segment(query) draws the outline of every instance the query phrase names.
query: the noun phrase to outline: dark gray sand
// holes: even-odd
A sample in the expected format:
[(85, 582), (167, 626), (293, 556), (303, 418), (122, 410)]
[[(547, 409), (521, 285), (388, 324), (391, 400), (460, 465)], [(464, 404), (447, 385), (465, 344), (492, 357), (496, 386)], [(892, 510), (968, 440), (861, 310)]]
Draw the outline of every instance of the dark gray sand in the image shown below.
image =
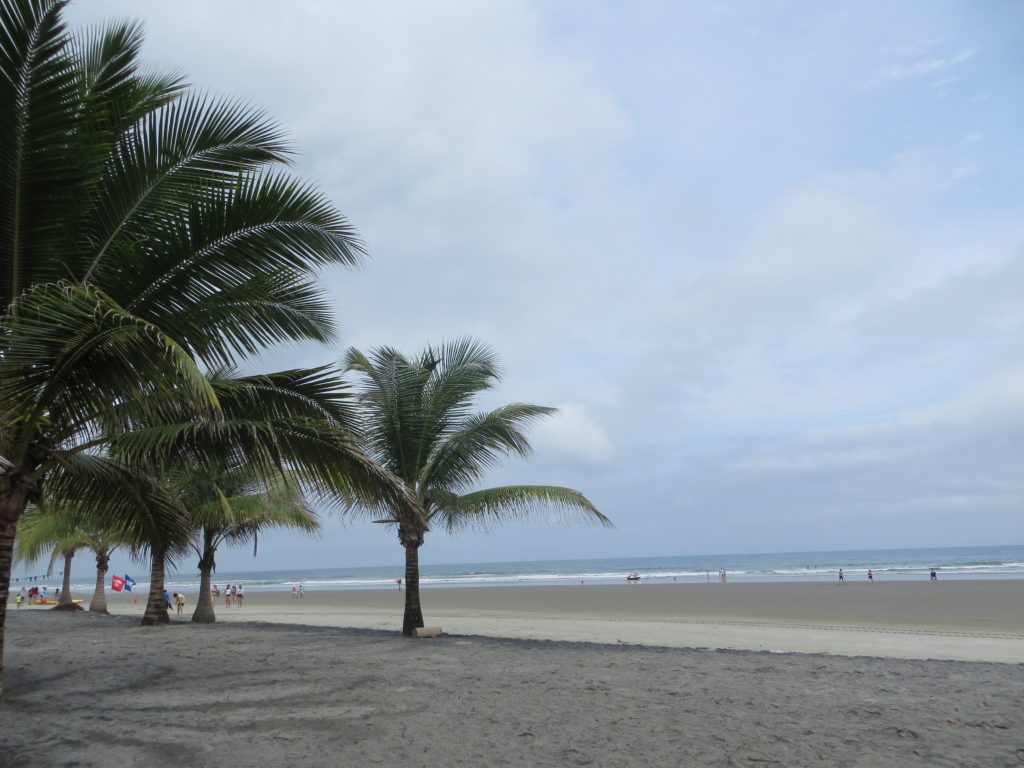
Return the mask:
[(450, 636), (412, 641), (391, 632), (257, 623), (139, 627), (136, 619), (38, 611), (8, 611), (6, 703), (0, 711), (0, 766), (7, 768), (147, 768), (208, 766), (212, 768), (386, 766), (702, 766), (999, 767), (1024, 765), (1024, 665), (661, 648)]

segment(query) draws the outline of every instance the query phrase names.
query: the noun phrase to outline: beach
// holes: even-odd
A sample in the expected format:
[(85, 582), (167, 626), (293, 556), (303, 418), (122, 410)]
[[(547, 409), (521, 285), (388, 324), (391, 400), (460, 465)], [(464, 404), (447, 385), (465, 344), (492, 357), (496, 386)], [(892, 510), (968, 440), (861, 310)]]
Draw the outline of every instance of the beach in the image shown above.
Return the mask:
[[(647, 585), (441, 588), (421, 589), (425, 621), (451, 634), (476, 634), (497, 637), (680, 647), (1007, 662), (1024, 663), (1024, 583), (1007, 581), (952, 581), (932, 583), (816, 583)], [(293, 599), (289, 590), (249, 593), (241, 608), (225, 608), (221, 599), (217, 607), (218, 621), (259, 621), (388, 630), (399, 628), (405, 592), (397, 590), (309, 590), (301, 600)], [(112, 612), (141, 616), (143, 606), (122, 599), (110, 600)], [(189, 595), (189, 612), (196, 596)]]
[(242, 608), (218, 608), (218, 624), (197, 626), (175, 617), (170, 627), (139, 627), (140, 606), (114, 595), (112, 617), (9, 608), (6, 663), (8, 703), (2, 711), (0, 765), (16, 768), (60, 766), (412, 766), (666, 766), (1010, 766), (1024, 763), (1024, 585), (1018, 582), (949, 582), (934, 584), (794, 584), (432, 589), (422, 595), (427, 624), (444, 628), (442, 638), (409, 639), (398, 635), (404, 594), (398, 591), (310, 591), (299, 601), (286, 592), (249, 594)]

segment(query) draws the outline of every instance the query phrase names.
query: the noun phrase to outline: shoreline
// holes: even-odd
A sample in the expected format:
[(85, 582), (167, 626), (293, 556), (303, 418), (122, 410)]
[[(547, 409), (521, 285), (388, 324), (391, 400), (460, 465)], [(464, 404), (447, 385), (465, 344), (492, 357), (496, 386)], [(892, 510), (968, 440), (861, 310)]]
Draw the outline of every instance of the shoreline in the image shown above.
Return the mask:
[[(703, 648), (901, 658), (1024, 663), (1024, 582), (999, 581), (895, 582), (872, 584), (791, 583), (704, 585), (653, 585), (438, 588), (420, 589), (426, 626), (440, 626), (446, 634), (678, 648)], [(358, 628), (399, 631), (401, 624), (404, 590), (308, 590), (302, 599), (293, 599), (289, 591), (247, 593), (243, 607), (226, 608), (220, 600), (216, 607), (217, 623), (260, 622), (275, 624)], [(112, 614), (141, 617), (144, 605), (125, 603), (120, 596), (109, 601)], [(189, 623), (196, 596), (190, 594), (183, 618), (172, 615), (172, 621)]]

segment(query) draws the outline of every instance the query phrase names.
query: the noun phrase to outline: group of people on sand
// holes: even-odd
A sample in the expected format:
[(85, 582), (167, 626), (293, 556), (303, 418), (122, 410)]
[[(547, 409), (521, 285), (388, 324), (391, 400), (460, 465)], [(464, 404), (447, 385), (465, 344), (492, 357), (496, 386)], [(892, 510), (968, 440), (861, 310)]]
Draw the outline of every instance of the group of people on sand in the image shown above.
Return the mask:
[(291, 592), (293, 599), (300, 599), (304, 597), (304, 587), (301, 583), (297, 585), (293, 584)]
[[(230, 607), (234, 606), (241, 607), (244, 599), (244, 588), (242, 584), (236, 585), (226, 585), (223, 591), (223, 595), (225, 599), (225, 606)], [(211, 593), (214, 600), (220, 597), (222, 593), (215, 583), (211, 589)]]
[[(841, 585), (845, 585), (846, 581), (844, 571), (841, 567), (838, 572), (838, 580)], [(868, 583), (873, 584), (875, 579), (874, 574), (872, 569), (868, 569), (867, 574)], [(937, 573), (935, 568), (930, 569), (930, 581), (937, 581)]]
[[(42, 604), (49, 600), (49, 592), (48, 587), (38, 587), (35, 586), (28, 588), (22, 586), (15, 598), (16, 606), (20, 608), (22, 603), (37, 604)], [(61, 589), (57, 588), (56, 593), (56, 599), (59, 599)]]

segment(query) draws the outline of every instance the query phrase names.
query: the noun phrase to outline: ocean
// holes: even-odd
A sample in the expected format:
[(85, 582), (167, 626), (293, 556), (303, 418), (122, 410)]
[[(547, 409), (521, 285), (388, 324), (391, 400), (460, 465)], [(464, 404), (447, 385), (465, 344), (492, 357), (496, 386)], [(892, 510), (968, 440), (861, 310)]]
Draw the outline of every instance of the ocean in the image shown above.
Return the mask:
[[(836, 580), (839, 567), (843, 569), (848, 582), (865, 581), (868, 568), (873, 570), (877, 582), (927, 580), (933, 567), (941, 579), (1024, 579), (1024, 545), (1002, 546), (812, 552), (701, 555), (448, 564), (421, 563), (421, 588), (495, 586), (509, 587), (572, 584), (625, 584), (627, 574), (638, 573), (641, 584), (700, 583), (719, 580), (719, 569), (725, 569), (729, 582), (803, 582)], [(397, 578), (405, 576), (401, 565), (373, 567), (232, 572), (218, 572), (212, 580), (218, 585), (243, 583), (247, 591), (290, 590), (292, 585), (302, 583), (305, 589), (395, 589)], [(170, 591), (198, 592), (198, 573), (168, 574), (167, 586)], [(80, 570), (75, 580), (75, 592), (92, 591), (94, 581), (86, 581), (86, 570)], [(138, 572), (136, 592), (149, 587)]]

